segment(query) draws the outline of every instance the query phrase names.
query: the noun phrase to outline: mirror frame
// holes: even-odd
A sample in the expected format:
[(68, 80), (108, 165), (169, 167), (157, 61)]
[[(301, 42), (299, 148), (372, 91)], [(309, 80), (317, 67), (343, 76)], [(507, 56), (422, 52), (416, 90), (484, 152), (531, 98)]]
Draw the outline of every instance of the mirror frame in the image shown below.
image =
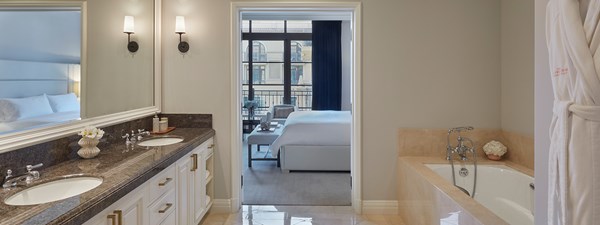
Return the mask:
[[(104, 127), (149, 116), (161, 111), (162, 99), (162, 93), (161, 40), (161, 0), (154, 0), (154, 55), (153, 59), (154, 67), (154, 106), (147, 107), (106, 115), (74, 121), (23, 131), (0, 135), (0, 154), (14, 150), (68, 136), (73, 135), (80, 131), (83, 127), (88, 126)], [(81, 66), (82, 82), (85, 82), (87, 67), (87, 0), (58, 0), (44, 1), (40, 0), (34, 1), (21, 1), (14, 0), (0, 2), (0, 7), (73, 7), (77, 7), (81, 8), (81, 22), (82, 26), (81, 33)], [(85, 96), (85, 90), (81, 93)], [(83, 101), (82, 108), (86, 104)]]

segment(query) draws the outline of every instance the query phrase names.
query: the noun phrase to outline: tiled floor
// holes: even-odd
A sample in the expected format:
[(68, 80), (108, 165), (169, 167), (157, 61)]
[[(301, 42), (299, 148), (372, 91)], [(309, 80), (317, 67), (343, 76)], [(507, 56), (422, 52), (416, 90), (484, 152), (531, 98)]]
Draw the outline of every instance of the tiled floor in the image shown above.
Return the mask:
[(258, 206), (244, 205), (241, 211), (235, 214), (209, 214), (201, 224), (204, 225), (360, 225), (404, 225), (400, 217), (396, 215), (358, 215), (354, 213), (351, 207), (347, 206), (270, 206), (262, 205)]

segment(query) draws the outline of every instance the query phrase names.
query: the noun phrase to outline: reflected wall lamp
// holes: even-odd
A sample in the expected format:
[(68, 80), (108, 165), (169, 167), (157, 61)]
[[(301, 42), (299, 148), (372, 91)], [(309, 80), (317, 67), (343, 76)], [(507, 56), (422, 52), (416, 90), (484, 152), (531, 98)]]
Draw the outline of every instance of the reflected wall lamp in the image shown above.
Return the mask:
[(181, 53), (185, 53), (189, 51), (189, 45), (187, 42), (183, 41), (182, 40), (182, 34), (184, 34), (186, 33), (185, 26), (185, 20), (183, 16), (176, 16), (176, 20), (175, 33), (178, 34), (179, 34), (179, 40), (178, 49)]
[(130, 51), (128, 52), (135, 53), (139, 48), (138, 42), (132, 41), (131, 42), (130, 35), (135, 33), (134, 30), (134, 17), (132, 16), (125, 16), (124, 21), (124, 34), (125, 32), (128, 36), (128, 40), (127, 49)]

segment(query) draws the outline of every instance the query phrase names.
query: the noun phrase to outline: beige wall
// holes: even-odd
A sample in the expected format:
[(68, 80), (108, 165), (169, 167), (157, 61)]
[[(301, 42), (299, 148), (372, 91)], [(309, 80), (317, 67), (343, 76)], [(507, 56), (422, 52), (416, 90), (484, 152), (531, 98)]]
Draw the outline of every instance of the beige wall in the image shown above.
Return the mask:
[(534, 109), (533, 105), (534, 101), (533, 89), (534, 83), (534, 25), (534, 0), (501, 0), (501, 77), (501, 126), (503, 130), (517, 133), (533, 137), (534, 129)]
[[(362, 68), (363, 142), (363, 200), (396, 200), (397, 129), (401, 127), (430, 128), (472, 125), (478, 128), (500, 128), (500, 13), (498, 0), (475, 0), (453, 1), (431, 0), (363, 0)], [(163, 39), (164, 111), (172, 113), (213, 113), (213, 125), (217, 132), (216, 198), (222, 199), (231, 197), (230, 176), (230, 144), (232, 135), (230, 131), (230, 92), (230, 1), (219, 0), (190, 1), (186, 0), (164, 0), (163, 5)], [(177, 38), (174, 32), (174, 19), (176, 15), (186, 16), (189, 42), (192, 48), (188, 54), (182, 55), (176, 50)]]
[[(88, 9), (87, 34), (88, 47), (87, 60), (87, 77), (84, 78), (85, 86), (83, 86), (85, 107), (84, 112), (86, 118), (152, 106), (154, 97), (153, 91), (154, 77), (154, 57), (153, 53), (154, 45), (154, 0), (87, 0)], [(139, 43), (139, 50), (134, 54), (130, 54), (126, 47), (127, 43), (127, 35), (123, 33), (124, 15), (135, 16), (135, 33), (131, 38)]]

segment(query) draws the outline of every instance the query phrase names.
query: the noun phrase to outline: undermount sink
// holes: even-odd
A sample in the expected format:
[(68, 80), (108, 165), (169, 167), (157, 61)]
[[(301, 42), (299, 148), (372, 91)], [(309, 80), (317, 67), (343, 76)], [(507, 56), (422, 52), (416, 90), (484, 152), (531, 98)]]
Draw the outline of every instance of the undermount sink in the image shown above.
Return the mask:
[(140, 146), (149, 147), (162, 146), (169, 145), (181, 142), (185, 139), (184, 138), (176, 136), (161, 136), (159, 137), (154, 137), (144, 140), (141, 141), (137, 144)]
[(93, 189), (102, 184), (103, 180), (102, 178), (95, 177), (76, 176), (72, 177), (66, 177), (66, 178), (37, 185), (21, 191), (11, 196), (4, 201), (8, 205), (22, 206), (25, 205), (34, 205), (56, 201), (79, 195)]

